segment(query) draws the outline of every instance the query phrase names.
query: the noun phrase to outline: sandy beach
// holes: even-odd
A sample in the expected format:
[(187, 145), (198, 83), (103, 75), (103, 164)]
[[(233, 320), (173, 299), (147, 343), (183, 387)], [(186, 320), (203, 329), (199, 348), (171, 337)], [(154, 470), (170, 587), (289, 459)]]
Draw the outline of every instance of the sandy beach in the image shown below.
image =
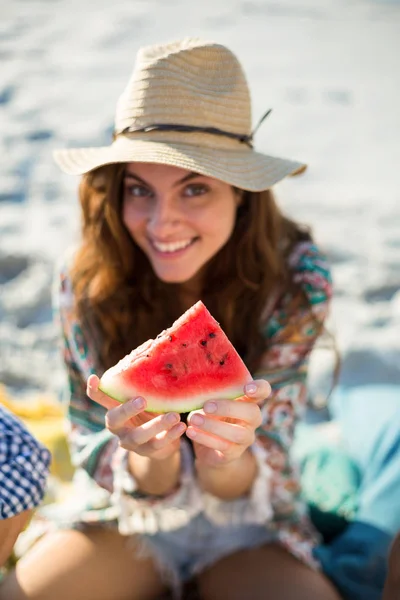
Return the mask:
[[(78, 178), (61, 174), (51, 158), (55, 148), (109, 144), (115, 103), (128, 78), (139, 46), (195, 35), (227, 44), (237, 53), (247, 72), (252, 93), (254, 124), (269, 107), (274, 111), (256, 134), (256, 148), (277, 156), (286, 156), (309, 163), (307, 174), (281, 183), (276, 191), (282, 205), (294, 217), (310, 225), (331, 258), (335, 287), (335, 297), (329, 326), (336, 335), (343, 362), (340, 384), (346, 386), (374, 383), (400, 383), (400, 190), (398, 180), (400, 152), (400, 2), (355, 0), (245, 0), (231, 1), (138, 0), (103, 2), (72, 0), (0, 1), (0, 152), (2, 156), (0, 174), (0, 380), (15, 397), (34, 392), (53, 392), (63, 383), (51, 310), (51, 283), (55, 262), (79, 234), (79, 213), (76, 195)], [(328, 361), (313, 360), (313, 382), (322, 381)]]

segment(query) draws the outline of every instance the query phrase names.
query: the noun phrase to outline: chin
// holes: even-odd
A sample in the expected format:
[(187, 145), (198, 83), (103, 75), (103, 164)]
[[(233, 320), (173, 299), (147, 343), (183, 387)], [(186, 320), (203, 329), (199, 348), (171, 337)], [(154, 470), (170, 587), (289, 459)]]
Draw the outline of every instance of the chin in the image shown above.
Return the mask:
[(159, 271), (155, 270), (155, 273), (158, 278), (165, 283), (176, 284), (182, 284), (188, 282), (197, 274), (192, 272), (188, 273), (181, 273), (167, 272)]

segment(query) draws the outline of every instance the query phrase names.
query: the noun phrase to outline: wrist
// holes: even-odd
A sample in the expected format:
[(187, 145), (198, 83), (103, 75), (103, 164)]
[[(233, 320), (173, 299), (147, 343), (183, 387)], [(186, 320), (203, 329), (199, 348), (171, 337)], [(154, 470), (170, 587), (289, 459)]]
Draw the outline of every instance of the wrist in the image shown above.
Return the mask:
[(230, 461), (224, 461), (213, 463), (209, 463), (204, 460), (195, 457), (195, 468), (197, 473), (218, 473), (222, 474), (235, 468), (235, 466), (238, 466), (242, 460), (242, 456)]
[(140, 455), (134, 452), (129, 452), (128, 457), (128, 467), (131, 474), (135, 480), (138, 490), (145, 494), (162, 496), (167, 495), (173, 491), (179, 483), (180, 475), (180, 452), (179, 449), (166, 458), (153, 458)]
[(248, 494), (257, 475), (258, 469), (256, 460), (249, 447), (241, 456), (236, 459), (229, 462), (216, 465), (208, 465), (200, 461), (196, 461), (195, 466), (199, 483), (203, 490), (223, 500), (231, 500)]
[(180, 448), (178, 447), (174, 452), (166, 456), (148, 456), (142, 455), (134, 451), (128, 451), (128, 462), (129, 466), (134, 465), (139, 462), (144, 464), (146, 463), (150, 465), (162, 465), (167, 466), (174, 463), (175, 461), (180, 460)]
[(196, 457), (195, 462), (196, 470), (200, 470), (220, 472), (226, 472), (237, 469), (241, 464), (246, 462), (250, 459), (254, 458), (252, 453), (248, 447), (240, 456), (234, 459), (230, 460), (221, 460), (221, 462), (209, 463)]

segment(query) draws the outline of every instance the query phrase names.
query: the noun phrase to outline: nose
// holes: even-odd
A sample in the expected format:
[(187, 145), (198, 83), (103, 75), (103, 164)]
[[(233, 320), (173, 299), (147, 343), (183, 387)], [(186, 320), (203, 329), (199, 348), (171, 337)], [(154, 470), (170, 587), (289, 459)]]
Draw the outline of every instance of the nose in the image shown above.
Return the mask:
[(166, 235), (171, 231), (179, 224), (181, 217), (180, 212), (171, 200), (166, 197), (158, 197), (154, 203), (148, 219), (148, 231), (153, 235), (157, 237), (162, 237)]

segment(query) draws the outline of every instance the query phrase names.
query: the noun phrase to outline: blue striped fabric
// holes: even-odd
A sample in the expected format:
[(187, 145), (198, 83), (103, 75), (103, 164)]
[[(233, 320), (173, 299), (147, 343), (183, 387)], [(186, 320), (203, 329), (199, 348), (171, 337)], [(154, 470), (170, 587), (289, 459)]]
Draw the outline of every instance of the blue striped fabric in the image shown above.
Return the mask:
[(39, 504), (44, 496), (50, 460), (50, 452), (36, 440), (14, 416), (2, 406), (0, 406), (0, 519), (5, 519), (16, 515)]

